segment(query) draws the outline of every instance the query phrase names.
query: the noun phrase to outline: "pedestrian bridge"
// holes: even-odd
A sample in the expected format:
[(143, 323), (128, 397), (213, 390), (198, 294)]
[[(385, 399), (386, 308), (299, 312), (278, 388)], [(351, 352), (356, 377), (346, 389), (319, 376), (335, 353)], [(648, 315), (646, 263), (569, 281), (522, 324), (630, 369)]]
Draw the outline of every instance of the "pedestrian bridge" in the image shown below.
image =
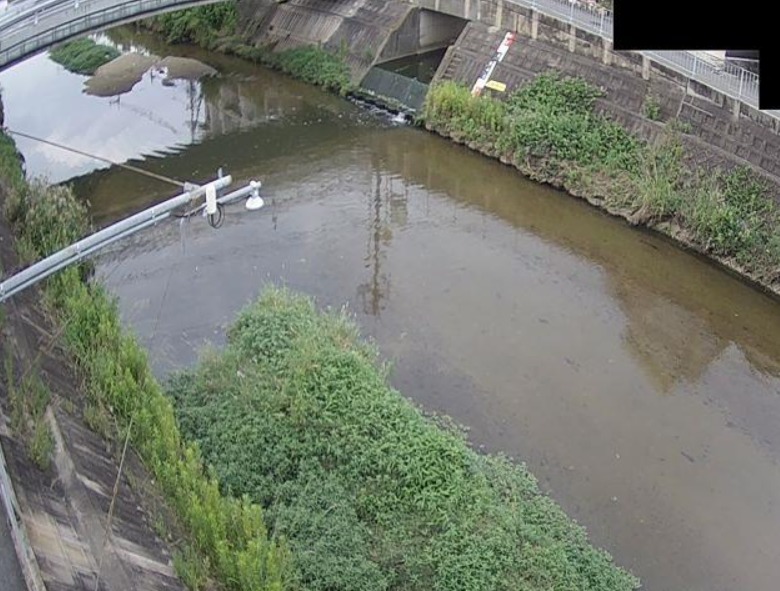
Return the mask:
[(5, 68), (61, 42), (84, 35), (167, 12), (171, 12), (190, 7), (216, 3), (223, 0), (23, 0), (7, 4), (4, 12), (0, 13), (0, 70)]

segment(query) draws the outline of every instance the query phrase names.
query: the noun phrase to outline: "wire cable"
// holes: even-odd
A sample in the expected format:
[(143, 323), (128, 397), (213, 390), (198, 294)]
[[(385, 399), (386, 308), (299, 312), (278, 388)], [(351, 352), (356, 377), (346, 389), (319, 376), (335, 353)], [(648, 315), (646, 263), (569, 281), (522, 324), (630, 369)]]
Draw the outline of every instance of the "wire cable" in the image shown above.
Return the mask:
[(106, 158), (99, 156), (74, 148), (22, 132), (12, 130), (6, 127), (4, 132), (14, 135), (43, 143), (84, 156), (111, 164), (118, 167), (164, 182), (184, 188), (186, 183), (172, 178), (161, 175), (130, 165), (116, 162)]
[(208, 223), (212, 228), (217, 229), (221, 227), (224, 221), (225, 214), (223, 205), (219, 203), (217, 205), (217, 214), (211, 214), (207, 215), (207, 219)]

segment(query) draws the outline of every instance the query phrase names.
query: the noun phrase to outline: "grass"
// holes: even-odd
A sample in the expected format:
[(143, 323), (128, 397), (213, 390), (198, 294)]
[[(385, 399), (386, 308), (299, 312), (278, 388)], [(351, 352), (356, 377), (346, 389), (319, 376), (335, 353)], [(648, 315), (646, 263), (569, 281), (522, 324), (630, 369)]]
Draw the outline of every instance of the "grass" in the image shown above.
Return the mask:
[(86, 75), (92, 75), (101, 66), (111, 61), (120, 55), (119, 51), (112, 47), (97, 43), (89, 38), (81, 38), (63, 44), (50, 51), (49, 55), (52, 60), (61, 65), (71, 72)]
[[(98, 428), (109, 429), (112, 421), (121, 430), (132, 427), (132, 444), (155, 479), (189, 535), (189, 544), (198, 557), (198, 573), (206, 572), (225, 589), (239, 591), (279, 591), (289, 588), (290, 557), (284, 540), (271, 535), (266, 528), (261, 507), (245, 498), (235, 498), (221, 494), (217, 481), (205, 470), (198, 448), (182, 438), (169, 401), (152, 375), (146, 355), (133, 337), (122, 330), (115, 302), (100, 285), (85, 283), (84, 268), (71, 267), (46, 280), (44, 296), (64, 327), (62, 338), (83, 377), (93, 424)], [(86, 209), (66, 187), (46, 187), (44, 183), (36, 181), (21, 187), (13, 205), (4, 209), (11, 215), (19, 246), (33, 259), (41, 258), (82, 236), (89, 228)], [(48, 392), (38, 386), (33, 373), (16, 389), (13, 370), (6, 361), (6, 372), (16, 428), (29, 429), (31, 457), (42, 462), (48, 457), (53, 441), (35, 422), (43, 415)], [(0, 165), (13, 169), (13, 162), (0, 161)], [(104, 411), (112, 412), (111, 422)]]
[(175, 377), (168, 387), (184, 435), (196, 441), (224, 491), (246, 497), (265, 507), (269, 527), (290, 541), (298, 588), (321, 591), (333, 589), (479, 591), (512, 589), (635, 590), (637, 580), (613, 565), (609, 556), (589, 545), (584, 530), (572, 522), (554, 502), (540, 492), (535, 479), (525, 468), (499, 456), (478, 454), (470, 448), (459, 430), (430, 419), (386, 383), (386, 367), (378, 363), (377, 352), (359, 338), (356, 326), (344, 315), (318, 313), (310, 299), (269, 286), (256, 303), (243, 311), (230, 329), (227, 350), (206, 356), (198, 368)]
[[(501, 457), (473, 453), (458, 430), (442, 420), (429, 420), (385, 383), (386, 368), (378, 365), (375, 351), (359, 340), (355, 327), (342, 317), (318, 314), (309, 300), (277, 290), (268, 290), (258, 304), (243, 313), (231, 330), (228, 350), (172, 384), (179, 415), (151, 373), (146, 355), (134, 338), (122, 329), (116, 304), (100, 285), (85, 283), (81, 269), (71, 267), (46, 281), (45, 297), (64, 324), (63, 338), (84, 380), (94, 422), (108, 428), (105, 410), (120, 430), (131, 428), (131, 441), (185, 527), (190, 539), (175, 559), (177, 572), (194, 590), (206, 586), (210, 577), (227, 590), (460, 589), (468, 590), (527, 589), (629, 590), (637, 587), (636, 579), (613, 565), (608, 555), (590, 546), (585, 533), (540, 491), (529, 472)], [(86, 212), (69, 191), (55, 188), (49, 200), (42, 184), (23, 191), (14, 209), (18, 238), (35, 257), (42, 257), (87, 230)], [(44, 458), (48, 445), (46, 434), (33, 432), (34, 452)]]
[[(765, 285), (776, 285), (780, 279), (780, 209), (772, 196), (772, 187), (749, 169), (696, 171), (686, 165), (679, 133), (687, 131), (672, 119), (666, 126), (666, 134), (658, 143), (646, 144), (614, 123), (593, 113), (593, 104), (601, 92), (581, 80), (545, 73), (501, 101), (490, 97), (473, 97), (468, 89), (447, 81), (429, 90), (423, 118), (430, 128), (502, 157), (538, 180), (552, 181), (578, 193), (596, 194), (610, 208), (624, 215), (633, 222), (661, 228), (664, 224), (680, 228), (690, 244), (718, 259), (733, 262), (747, 275)], [(646, 105), (647, 116), (660, 116), (660, 107), (651, 99)]]
[(9, 404), (11, 430), (18, 436), (25, 446), (28, 457), (42, 470), (46, 470), (49, 466), (54, 446), (54, 439), (45, 420), (45, 413), (51, 399), (51, 394), (40, 377), (37, 368), (29, 368), (21, 377), (19, 382), (14, 365), (13, 354), (10, 348), (6, 354), (4, 362), (4, 371), (6, 379), (6, 388)]
[(338, 52), (332, 53), (318, 46), (304, 46), (277, 52), (268, 47), (257, 47), (246, 43), (235, 35), (238, 18), (234, 1), (194, 8), (158, 16), (147, 21), (147, 26), (165, 37), (167, 43), (191, 43), (246, 59), (283, 72), (295, 78), (344, 95), (352, 89), (350, 71), (345, 62), (346, 45), (342, 44)]

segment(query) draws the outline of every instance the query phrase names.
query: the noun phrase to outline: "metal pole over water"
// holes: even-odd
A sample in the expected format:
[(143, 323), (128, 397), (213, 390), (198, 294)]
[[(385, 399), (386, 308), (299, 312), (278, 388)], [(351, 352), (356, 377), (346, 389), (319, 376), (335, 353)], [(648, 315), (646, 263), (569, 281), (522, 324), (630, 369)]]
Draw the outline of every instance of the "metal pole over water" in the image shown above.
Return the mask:
[(128, 237), (169, 217), (175, 209), (193, 202), (201, 196), (206, 196), (206, 203), (195, 208), (191, 213), (204, 209), (204, 214), (208, 216), (212, 226), (217, 227), (211, 221), (216, 207), (248, 196), (247, 209), (259, 209), (264, 204), (259, 194), (260, 183), (252, 180), (247, 186), (215, 199), (216, 193), (233, 183), (230, 175), (224, 176), (220, 174), (219, 178), (202, 186), (193, 186), (183, 193), (109, 226), (43, 259), (0, 283), (0, 303), (62, 269), (86, 258), (98, 251), (123, 238)]

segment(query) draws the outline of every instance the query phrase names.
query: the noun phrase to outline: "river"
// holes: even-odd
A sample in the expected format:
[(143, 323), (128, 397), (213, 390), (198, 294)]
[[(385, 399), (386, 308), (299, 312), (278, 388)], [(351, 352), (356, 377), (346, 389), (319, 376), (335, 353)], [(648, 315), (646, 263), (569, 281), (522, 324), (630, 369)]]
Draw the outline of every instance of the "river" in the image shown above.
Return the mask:
[[(780, 571), (780, 304), (712, 265), (654, 235), (627, 226), (562, 193), (528, 181), (513, 170), (432, 135), (253, 65), (195, 49), (175, 48), (126, 32), (112, 38), (166, 53), (196, 57), (219, 70), (219, 78), (165, 85), (148, 76), (120, 99), (93, 98), (80, 92), (83, 80), (39, 56), (1, 74), (7, 126), (184, 180), (205, 181), (221, 166), (239, 182), (261, 179), (267, 206), (255, 213), (230, 205), (222, 228), (213, 230), (201, 219), (166, 223), (126, 241), (99, 258), (98, 273), (118, 297), (124, 320), (149, 350), (158, 375), (194, 363), (205, 344), (221, 345), (226, 324), (270, 280), (315, 296), (321, 306), (348, 306), (361, 328), (393, 363), (392, 384), (407, 396), (468, 426), (475, 447), (506, 453), (527, 463), (542, 485), (604, 547), (654, 591), (776, 591)], [(31, 142), (20, 142), (30, 173), (45, 173), (54, 181), (71, 180), (79, 195), (90, 202), (97, 223), (106, 223), (176, 193), (173, 186)]]

